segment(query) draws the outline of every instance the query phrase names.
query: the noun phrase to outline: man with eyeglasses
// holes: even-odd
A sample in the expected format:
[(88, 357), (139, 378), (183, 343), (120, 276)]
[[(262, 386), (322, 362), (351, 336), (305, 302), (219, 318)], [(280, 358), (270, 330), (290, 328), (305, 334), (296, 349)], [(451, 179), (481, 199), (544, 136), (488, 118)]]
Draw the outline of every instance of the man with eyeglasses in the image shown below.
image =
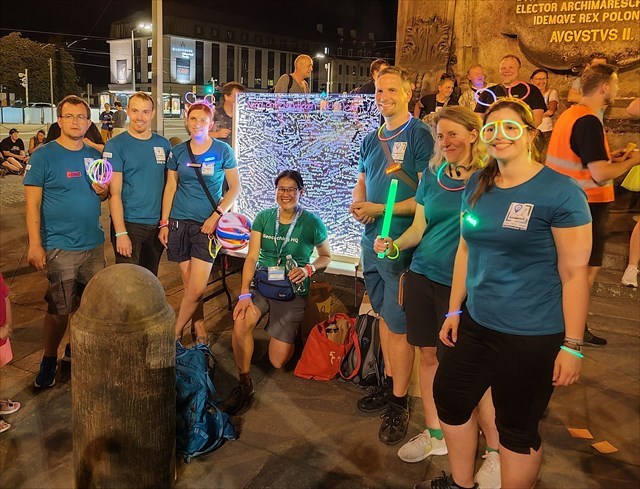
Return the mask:
[(164, 248), (158, 237), (158, 228), (161, 215), (162, 196), (166, 178), (166, 162), (171, 146), (167, 139), (151, 131), (151, 122), (155, 114), (154, 100), (144, 92), (137, 92), (131, 96), (127, 107), (130, 123), (127, 131), (110, 139), (105, 146), (103, 157), (112, 163), (113, 171), (110, 187), (111, 239), (114, 250), (116, 263), (128, 263), (142, 266), (157, 275), (159, 264)]
[[(45, 297), (48, 306), (44, 321), (44, 356), (34, 383), (35, 387), (51, 387), (55, 384), (58, 348), (67, 328), (69, 317), (78, 307), (83, 290), (90, 279), (105, 266), (103, 246), (104, 233), (100, 223), (101, 202), (107, 198), (108, 186), (91, 182), (87, 175), (87, 166), (100, 157), (100, 153), (84, 143), (83, 139), (90, 124), (90, 108), (82, 98), (72, 95), (64, 98), (57, 107), (58, 123), (61, 129), (61, 135), (36, 152), (30, 160), (24, 180), (26, 203), (26, 222), (29, 240), (28, 263), (39, 271), (47, 268), (49, 284)], [(63, 360), (70, 356), (70, 349), (68, 344)]]

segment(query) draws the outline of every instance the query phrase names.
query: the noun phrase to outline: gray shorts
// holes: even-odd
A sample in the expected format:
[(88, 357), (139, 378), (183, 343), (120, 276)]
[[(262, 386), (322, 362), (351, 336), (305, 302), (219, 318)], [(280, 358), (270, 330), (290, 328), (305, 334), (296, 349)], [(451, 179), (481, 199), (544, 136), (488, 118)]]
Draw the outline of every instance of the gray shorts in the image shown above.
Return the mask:
[(101, 270), (105, 268), (104, 248), (102, 244), (93, 249), (81, 251), (70, 251), (58, 249), (46, 250), (47, 274), (49, 285), (45, 295), (45, 300), (48, 305), (47, 312), (54, 315), (67, 315), (74, 312), (79, 306), (81, 297), (85, 287), (91, 278)]
[(307, 302), (307, 297), (296, 296), (292, 301), (279, 301), (266, 298), (258, 292), (256, 288), (251, 287), (252, 298), (254, 305), (259, 309), (262, 318), (265, 314), (269, 313), (269, 318), (267, 326), (265, 328), (266, 332), (272, 337), (288, 344), (294, 344), (304, 316)]

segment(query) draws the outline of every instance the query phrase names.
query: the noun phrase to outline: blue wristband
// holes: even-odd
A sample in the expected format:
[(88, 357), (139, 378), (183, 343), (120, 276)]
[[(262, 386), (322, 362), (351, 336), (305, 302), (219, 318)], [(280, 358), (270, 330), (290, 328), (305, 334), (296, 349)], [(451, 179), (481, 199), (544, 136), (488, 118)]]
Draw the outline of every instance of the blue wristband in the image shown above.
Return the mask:
[(461, 315), (463, 311), (462, 310), (458, 310), (458, 311), (449, 312), (443, 317), (447, 318), (452, 316)]
[(246, 299), (247, 298), (251, 298), (252, 296), (252, 294), (250, 293), (244, 293), (246, 294), (241, 294), (238, 296), (238, 300)]

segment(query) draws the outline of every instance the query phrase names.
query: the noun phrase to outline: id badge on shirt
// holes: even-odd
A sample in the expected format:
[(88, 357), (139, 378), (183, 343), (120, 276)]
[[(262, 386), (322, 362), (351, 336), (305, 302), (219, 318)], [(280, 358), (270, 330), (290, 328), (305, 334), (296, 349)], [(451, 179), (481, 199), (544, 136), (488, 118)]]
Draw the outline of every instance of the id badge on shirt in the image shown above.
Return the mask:
[(285, 271), (284, 267), (274, 266), (276, 267), (268, 267), (268, 281), (280, 281), (285, 279)]
[(209, 164), (203, 163), (201, 169), (203, 177), (204, 176), (213, 176), (214, 174), (214, 163)]
[(519, 230), (527, 230), (534, 206), (533, 204), (512, 202), (510, 206), (502, 225), (503, 228), (509, 228)]
[(404, 159), (404, 157), (407, 147), (407, 142), (394, 142), (392, 149), (392, 160), (402, 163)]
[(164, 164), (166, 161), (166, 157), (165, 153), (164, 148), (160, 147), (154, 147), (154, 152), (157, 165), (158, 164)]

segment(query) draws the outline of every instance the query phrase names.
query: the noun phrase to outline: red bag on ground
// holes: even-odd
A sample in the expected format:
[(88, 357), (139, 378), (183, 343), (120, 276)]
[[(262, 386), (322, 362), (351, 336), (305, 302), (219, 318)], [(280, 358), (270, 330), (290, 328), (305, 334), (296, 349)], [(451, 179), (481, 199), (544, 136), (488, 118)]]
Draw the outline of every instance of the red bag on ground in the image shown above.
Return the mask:
[[(338, 313), (318, 324), (311, 330), (299, 361), (294, 371), (295, 375), (303, 378), (327, 381), (332, 379), (338, 375), (341, 363), (346, 354), (350, 351), (357, 339), (357, 335), (354, 326), (356, 320), (342, 313)], [(348, 329), (344, 343), (340, 344), (336, 343), (327, 337), (327, 328), (333, 329), (338, 321), (343, 321), (347, 323)]]

